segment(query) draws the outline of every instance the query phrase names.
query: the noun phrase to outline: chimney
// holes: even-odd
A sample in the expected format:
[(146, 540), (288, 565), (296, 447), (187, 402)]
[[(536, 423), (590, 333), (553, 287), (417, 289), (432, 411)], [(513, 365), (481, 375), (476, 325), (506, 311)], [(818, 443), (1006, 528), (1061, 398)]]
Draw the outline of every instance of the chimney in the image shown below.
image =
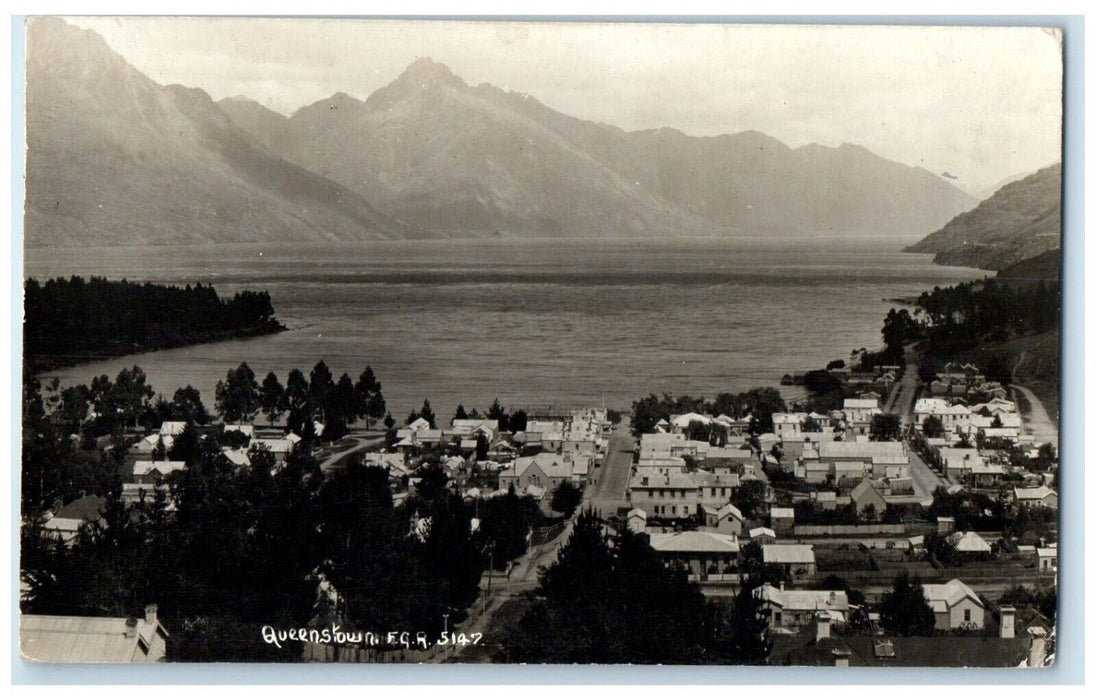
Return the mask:
[(130, 617), (125, 620), (125, 638), (135, 638), (137, 635), (137, 629), (138, 619)]
[(1027, 630), (1031, 637), (1031, 646), (1028, 659), (1028, 666), (1034, 668), (1040, 668), (1045, 665), (1046, 649), (1046, 631), (1041, 627), (1031, 627)]
[(1000, 637), (1003, 639), (1011, 639), (1015, 637), (1015, 616), (1016, 610), (1014, 606), (1000, 606)]
[(829, 612), (821, 611), (815, 615), (815, 642), (817, 643), (822, 640), (830, 637), (831, 620)]
[(145, 622), (151, 625), (156, 625), (158, 621), (158, 606), (155, 604), (149, 604), (145, 606)]

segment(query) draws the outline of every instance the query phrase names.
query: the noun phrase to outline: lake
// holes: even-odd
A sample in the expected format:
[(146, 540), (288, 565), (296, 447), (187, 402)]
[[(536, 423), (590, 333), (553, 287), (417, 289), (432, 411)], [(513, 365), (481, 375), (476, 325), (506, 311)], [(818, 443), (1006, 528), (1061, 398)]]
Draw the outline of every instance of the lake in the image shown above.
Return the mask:
[(458, 403), (485, 409), (495, 397), (510, 407), (603, 405), (620, 408), (653, 391), (707, 396), (778, 383), (783, 374), (817, 368), (860, 347), (878, 348), (883, 316), (894, 303), (886, 300), (914, 296), (928, 288), (986, 276), (986, 271), (932, 265), (930, 256), (896, 252), (897, 246), (834, 236), (676, 241), (496, 241), (492, 240), (26, 250), (25, 273), (38, 278), (72, 274), (180, 284), (211, 283), (223, 297), (245, 288), (269, 290), (278, 318), (291, 330), (272, 336), (160, 351), (93, 363), (49, 373), (67, 383), (87, 383), (97, 374), (115, 375), (122, 366), (141, 365), (156, 391), (170, 396), (178, 386), (192, 384), (212, 409), (214, 386), (227, 370), (246, 360), (260, 379), (273, 369), (283, 382), (290, 368), (309, 369), (322, 358), (337, 377), (347, 371), (355, 380), (367, 364), (375, 369), (392, 414), (399, 420), (428, 397), (440, 419), (448, 419)]

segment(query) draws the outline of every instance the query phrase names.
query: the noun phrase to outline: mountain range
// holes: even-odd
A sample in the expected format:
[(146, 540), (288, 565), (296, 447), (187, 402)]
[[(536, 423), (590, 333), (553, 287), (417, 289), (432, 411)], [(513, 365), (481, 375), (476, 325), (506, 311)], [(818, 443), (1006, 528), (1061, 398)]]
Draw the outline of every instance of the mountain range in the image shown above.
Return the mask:
[[(934, 261), (941, 264), (967, 266), (1000, 271), (1013, 267), (1025, 260), (1039, 258), (1041, 271), (1048, 264), (1054, 264), (1057, 256), (1050, 252), (1061, 248), (1061, 163), (1056, 163), (1002, 187), (975, 208), (957, 216), (940, 229), (907, 248), (907, 252), (934, 253)], [(1014, 276), (1021, 273), (1011, 269), (1008, 274)]]
[(214, 101), (200, 89), (159, 85), (128, 64), (96, 34), (48, 17), (28, 22), (26, 245), (111, 245), (219, 242), (396, 239), (419, 237), (709, 236), (724, 237), (778, 233), (853, 232), (909, 243), (977, 205), (977, 200), (929, 171), (892, 162), (856, 145), (790, 147), (756, 130), (713, 137), (693, 137), (672, 129), (628, 131), (560, 114), (527, 95), (484, 84), (470, 86), (443, 65), (425, 58), (412, 63), (397, 79), (361, 100), (341, 92), (284, 117), (243, 96)]

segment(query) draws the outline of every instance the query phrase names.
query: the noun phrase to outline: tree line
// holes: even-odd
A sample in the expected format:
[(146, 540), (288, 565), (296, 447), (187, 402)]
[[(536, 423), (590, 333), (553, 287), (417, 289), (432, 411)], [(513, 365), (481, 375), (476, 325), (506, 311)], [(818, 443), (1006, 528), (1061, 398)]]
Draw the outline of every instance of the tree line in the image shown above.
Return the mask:
[(212, 286), (200, 284), (183, 287), (109, 280), (99, 277), (73, 277), (46, 280), (43, 284), (31, 277), (24, 284), (24, 360), (36, 372), (96, 359), (229, 338), (265, 334), (284, 330), (284, 326), (277, 320), (267, 292), (243, 291), (223, 300)]
[(719, 394), (712, 400), (684, 395), (675, 397), (669, 394), (658, 395), (654, 394), (632, 402), (632, 432), (637, 437), (645, 433), (654, 432), (656, 424), (661, 420), (669, 420), (670, 416), (694, 412), (709, 415), (726, 415), (738, 419), (749, 415), (751, 419), (749, 430), (751, 434), (759, 434), (773, 431), (772, 413), (787, 411), (787, 405), (776, 388), (762, 387), (735, 394), (724, 392)]

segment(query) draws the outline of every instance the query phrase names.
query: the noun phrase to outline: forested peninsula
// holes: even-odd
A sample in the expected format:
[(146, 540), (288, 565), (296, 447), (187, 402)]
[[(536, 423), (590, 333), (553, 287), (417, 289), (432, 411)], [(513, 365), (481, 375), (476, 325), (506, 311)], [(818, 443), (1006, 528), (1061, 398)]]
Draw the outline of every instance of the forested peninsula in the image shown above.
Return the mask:
[(264, 291), (243, 291), (223, 300), (211, 285), (175, 286), (72, 276), (47, 280), (42, 284), (32, 277), (24, 283), (24, 367), (34, 373), (111, 357), (222, 340), (271, 334), (286, 329), (275, 317), (269, 294)]

